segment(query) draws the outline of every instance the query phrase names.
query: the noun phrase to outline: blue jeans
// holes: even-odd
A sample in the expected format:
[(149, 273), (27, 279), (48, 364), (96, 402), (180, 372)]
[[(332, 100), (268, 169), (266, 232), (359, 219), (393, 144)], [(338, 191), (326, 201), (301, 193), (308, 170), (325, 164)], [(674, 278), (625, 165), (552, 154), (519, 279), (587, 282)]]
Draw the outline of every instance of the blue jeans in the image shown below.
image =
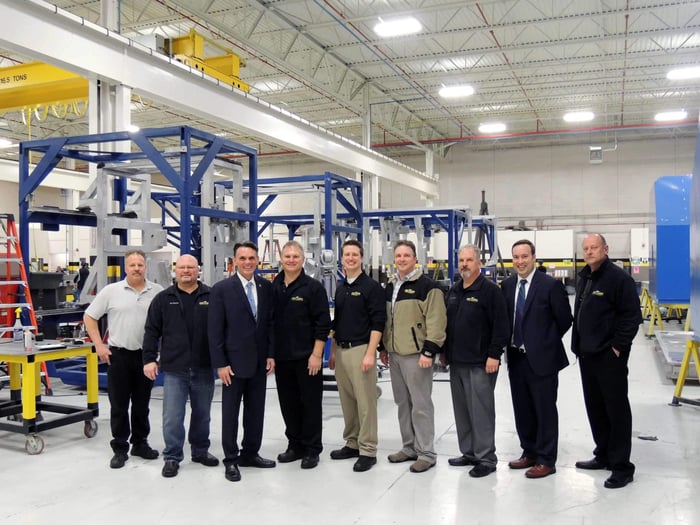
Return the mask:
[(164, 372), (163, 397), (163, 435), (165, 446), (163, 453), (164, 460), (174, 460), (179, 462), (184, 459), (183, 451), (185, 436), (185, 415), (188, 396), (190, 400), (191, 413), (188, 440), (190, 444), (192, 456), (200, 456), (207, 453), (210, 445), (209, 435), (210, 429), (210, 411), (214, 390), (214, 373), (212, 369), (197, 369), (184, 372)]

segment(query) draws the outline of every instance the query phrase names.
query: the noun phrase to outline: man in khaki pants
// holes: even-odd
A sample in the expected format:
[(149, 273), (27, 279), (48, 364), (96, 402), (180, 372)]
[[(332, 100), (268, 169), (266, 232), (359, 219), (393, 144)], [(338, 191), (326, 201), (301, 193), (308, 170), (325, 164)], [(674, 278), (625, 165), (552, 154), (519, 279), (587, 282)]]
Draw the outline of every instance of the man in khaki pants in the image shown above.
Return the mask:
[(376, 463), (377, 435), (377, 386), (376, 355), (386, 320), (384, 292), (380, 285), (362, 272), (363, 246), (356, 240), (347, 240), (342, 247), (342, 261), (345, 272), (345, 280), (338, 286), (335, 297), (334, 336), (328, 368), (334, 369), (345, 423), (343, 437), (346, 443), (342, 448), (331, 452), (331, 458), (336, 460), (358, 458), (353, 467), (354, 472), (366, 472)]

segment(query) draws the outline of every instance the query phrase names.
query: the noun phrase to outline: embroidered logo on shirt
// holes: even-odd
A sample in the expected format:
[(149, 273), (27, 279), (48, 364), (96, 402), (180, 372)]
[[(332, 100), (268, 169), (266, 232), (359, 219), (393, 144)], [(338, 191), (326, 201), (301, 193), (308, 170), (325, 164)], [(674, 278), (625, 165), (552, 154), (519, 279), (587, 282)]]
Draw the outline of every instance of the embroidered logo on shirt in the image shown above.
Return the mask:
[(596, 296), (601, 297), (605, 295), (604, 292), (603, 292), (599, 290), (596, 290), (592, 292), (592, 295)]
[(358, 297), (362, 295), (361, 292), (357, 291), (353, 291), (355, 292), (351, 292), (350, 295), (354, 297)]
[(403, 291), (407, 294), (412, 295), (416, 293), (416, 291), (412, 289), (408, 288), (410, 289), (401, 290)]
[(209, 304), (207, 300), (204, 300), (197, 303), (201, 306), (208, 306), (208, 304)]
[(294, 296), (289, 300), (293, 301), (298, 302), (304, 302), (304, 298), (299, 296)]
[(475, 297), (467, 297), (466, 300), (468, 302), (477, 303), (480, 301)]
[(172, 305), (179, 305), (179, 302), (177, 301), (170, 301), (169, 304)]

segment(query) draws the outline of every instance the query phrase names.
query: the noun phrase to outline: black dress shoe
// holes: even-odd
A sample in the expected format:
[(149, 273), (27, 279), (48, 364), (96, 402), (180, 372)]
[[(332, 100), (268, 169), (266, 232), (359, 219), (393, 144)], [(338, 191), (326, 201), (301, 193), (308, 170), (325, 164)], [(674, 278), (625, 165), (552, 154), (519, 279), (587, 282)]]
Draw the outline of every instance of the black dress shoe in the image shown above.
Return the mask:
[(607, 464), (601, 461), (597, 458), (593, 458), (593, 459), (585, 461), (577, 461), (575, 464), (576, 468), (587, 470), (603, 470), (608, 468)]
[(496, 467), (484, 464), (478, 464), (472, 468), (469, 472), (469, 476), (476, 478), (485, 477), (491, 473), (496, 471)]
[(307, 455), (302, 458), (301, 467), (303, 469), (313, 469), (318, 465), (319, 461), (319, 455)]
[(162, 469), (162, 476), (168, 478), (175, 477), (178, 473), (179, 467), (179, 463), (174, 460), (166, 460)]
[(633, 474), (629, 474), (617, 473), (613, 472), (613, 473), (604, 483), (605, 488), (615, 489), (624, 487), (633, 481)]
[(278, 454), (277, 459), (280, 463), (288, 463), (293, 462), (297, 460), (302, 459), (303, 454), (297, 452), (291, 449), (287, 449), (285, 452)]
[(236, 464), (230, 464), (226, 465), (225, 474), (226, 479), (233, 482), (241, 481), (241, 475), (239, 470)]
[(113, 456), (110, 461), (110, 468), (114, 469), (118, 469), (123, 467), (128, 459), (128, 454), (125, 452), (116, 452)]
[(192, 462), (201, 464), (208, 467), (213, 467), (219, 465), (219, 460), (211, 454), (207, 452), (207, 453), (200, 455), (192, 456)]
[(330, 455), (331, 459), (338, 460), (348, 459), (352, 458), (361, 457), (358, 449), (351, 448), (351, 447), (344, 446), (340, 449), (331, 451)]
[(448, 464), (452, 466), (457, 466), (459, 467), (473, 465), (477, 465), (478, 463), (477, 461), (470, 459), (463, 455), (461, 456), (448, 459)]
[(158, 458), (159, 454), (156, 450), (152, 449), (147, 443), (140, 443), (132, 446), (131, 455), (141, 457), (148, 460), (152, 460)]
[(364, 472), (370, 470), (372, 466), (374, 466), (377, 462), (376, 457), (372, 457), (363, 455), (360, 455), (358, 459), (353, 466), (353, 471), (358, 472)]
[(270, 468), (274, 468), (276, 465), (275, 461), (263, 458), (258, 455), (250, 457), (241, 456), (238, 461), (238, 466), (241, 467)]

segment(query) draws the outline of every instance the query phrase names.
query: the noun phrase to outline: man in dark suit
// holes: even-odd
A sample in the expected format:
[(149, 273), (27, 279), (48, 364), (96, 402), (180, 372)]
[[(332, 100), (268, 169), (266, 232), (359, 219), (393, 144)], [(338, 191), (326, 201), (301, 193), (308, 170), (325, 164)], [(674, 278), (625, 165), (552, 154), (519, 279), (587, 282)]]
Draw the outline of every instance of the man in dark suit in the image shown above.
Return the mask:
[(518, 240), (512, 247), (513, 265), (517, 273), (503, 281), (502, 288), (506, 301), (513, 334), (507, 356), (512, 398), (516, 427), (523, 452), (520, 458), (509, 462), (509, 467), (513, 469), (528, 469), (525, 474), (527, 478), (542, 478), (556, 472), (558, 440), (558, 415), (557, 408), (558, 372), (569, 364), (562, 340), (572, 323), (572, 314), (567, 294), (562, 284), (553, 278), (535, 269), (535, 245), (528, 240)]
[[(230, 481), (238, 481), (242, 478), (238, 467), (274, 468), (276, 463), (259, 455), (262, 439), (267, 377), (274, 369), (272, 283), (254, 274), (258, 264), (258, 248), (253, 242), (243, 242), (234, 246), (234, 257), (237, 268), (235, 275), (214, 285), (211, 290), (208, 323), (211, 359), (224, 386), (222, 396), (222, 442), (224, 453), (225, 477)], [(242, 398), (244, 435), (240, 451), (238, 445), (238, 430), (239, 412)]]

